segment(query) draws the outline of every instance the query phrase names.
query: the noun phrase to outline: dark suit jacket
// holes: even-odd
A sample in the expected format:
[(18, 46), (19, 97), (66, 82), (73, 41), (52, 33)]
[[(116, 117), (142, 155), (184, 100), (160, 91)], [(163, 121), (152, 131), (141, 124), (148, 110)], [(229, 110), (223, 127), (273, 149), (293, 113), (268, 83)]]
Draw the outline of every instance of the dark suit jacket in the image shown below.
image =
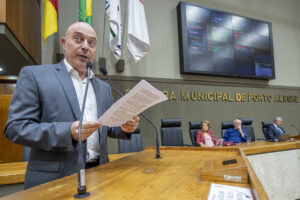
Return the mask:
[[(270, 124), (272, 125), (269, 125), (266, 131), (267, 135), (268, 135), (268, 139), (272, 140), (277, 139), (280, 137), (280, 133), (276, 128), (274, 125), (275, 124)], [(284, 129), (282, 127), (278, 127), (284, 132), (282, 133), (285, 133)]]
[[(5, 129), (5, 135), (13, 142), (31, 147), (31, 151), (26, 173), (24, 189), (31, 187), (77, 172), (78, 160), (78, 155), (77, 142), (72, 139), (70, 129), (72, 122), (79, 120), (81, 112), (74, 87), (70, 76), (65, 66), (63, 60), (60, 63), (53, 65), (31, 66), (25, 67), (21, 70), (13, 96), (10, 103), (8, 119)], [(95, 92), (97, 103), (98, 118), (113, 104), (113, 99), (109, 85), (93, 76), (91, 83)], [(112, 128), (102, 127), (98, 130), (100, 146), (100, 164), (108, 162), (107, 136), (128, 139), (129, 136), (122, 132), (120, 127)], [(84, 149), (86, 152), (86, 142), (83, 142)]]

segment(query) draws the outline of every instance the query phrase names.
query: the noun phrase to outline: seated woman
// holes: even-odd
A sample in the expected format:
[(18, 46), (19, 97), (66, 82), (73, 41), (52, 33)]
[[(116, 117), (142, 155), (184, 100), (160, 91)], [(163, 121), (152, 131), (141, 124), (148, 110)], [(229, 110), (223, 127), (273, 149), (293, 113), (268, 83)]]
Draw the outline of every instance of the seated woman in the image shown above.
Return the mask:
[(202, 123), (202, 130), (198, 131), (196, 137), (196, 144), (197, 144), (203, 147), (211, 147), (218, 144), (218, 140), (215, 138), (214, 134), (210, 129), (209, 131), (210, 126), (210, 122), (207, 120), (203, 120)]

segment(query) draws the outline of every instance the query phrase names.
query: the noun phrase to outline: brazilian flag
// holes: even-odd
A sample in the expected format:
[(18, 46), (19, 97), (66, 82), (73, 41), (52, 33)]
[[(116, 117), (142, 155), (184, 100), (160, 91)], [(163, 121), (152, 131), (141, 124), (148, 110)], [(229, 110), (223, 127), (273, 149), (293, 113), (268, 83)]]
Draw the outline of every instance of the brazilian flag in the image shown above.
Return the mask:
[(86, 22), (92, 26), (92, 0), (79, 0), (79, 21)]

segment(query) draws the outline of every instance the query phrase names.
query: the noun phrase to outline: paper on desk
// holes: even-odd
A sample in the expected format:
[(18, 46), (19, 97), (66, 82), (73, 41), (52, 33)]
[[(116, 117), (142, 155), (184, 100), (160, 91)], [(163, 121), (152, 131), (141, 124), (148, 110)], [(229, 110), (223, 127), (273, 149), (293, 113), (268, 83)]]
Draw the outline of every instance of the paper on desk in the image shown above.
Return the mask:
[(239, 187), (235, 186), (231, 186), (219, 184), (216, 184), (212, 183), (210, 187), (210, 191), (207, 200), (253, 200), (253, 197), (250, 188)]
[(163, 101), (167, 101), (167, 97), (163, 93), (158, 90), (145, 80), (141, 80), (138, 84), (133, 87), (130, 91), (111, 106), (99, 119), (103, 126), (113, 127), (120, 126), (126, 122), (130, 120), (135, 116), (136, 116), (148, 108)]

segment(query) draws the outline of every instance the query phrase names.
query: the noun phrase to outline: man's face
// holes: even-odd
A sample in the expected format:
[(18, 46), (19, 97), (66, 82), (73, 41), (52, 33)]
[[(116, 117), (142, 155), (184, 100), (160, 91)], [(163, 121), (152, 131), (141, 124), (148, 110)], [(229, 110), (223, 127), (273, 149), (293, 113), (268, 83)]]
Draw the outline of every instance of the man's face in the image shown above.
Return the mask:
[(282, 124), (282, 120), (276, 120), (275, 123), (278, 127), (279, 126)]
[(95, 32), (92, 27), (85, 23), (79, 22), (70, 26), (66, 33), (66, 34), (65, 38), (62, 38), (62, 44), (65, 51), (65, 56), (70, 65), (80, 72), (86, 72), (86, 64), (89, 60), (92, 64), (94, 62), (96, 50), (97, 50), (97, 37)]
[(240, 122), (242, 121), (237, 120), (235, 121), (234, 122), (234, 128), (237, 129), (241, 128), (242, 123)]

